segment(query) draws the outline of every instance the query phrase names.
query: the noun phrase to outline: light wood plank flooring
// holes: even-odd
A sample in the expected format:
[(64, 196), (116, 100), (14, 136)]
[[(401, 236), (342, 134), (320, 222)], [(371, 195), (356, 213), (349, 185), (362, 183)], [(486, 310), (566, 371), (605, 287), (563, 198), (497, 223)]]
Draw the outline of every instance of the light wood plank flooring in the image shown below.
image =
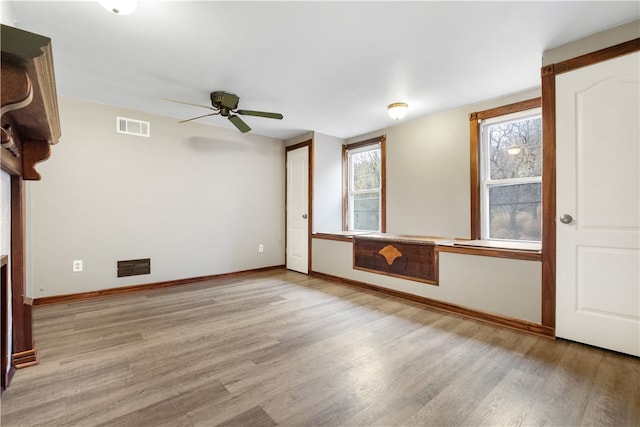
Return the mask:
[(640, 359), (565, 341), (552, 341), (450, 315), (317, 278), (280, 270), (150, 292), (35, 308), (35, 340), (41, 352), (41, 364), (17, 372), (10, 387), (2, 397), (1, 426), (321, 426), (578, 425), (629, 426), (640, 425)]

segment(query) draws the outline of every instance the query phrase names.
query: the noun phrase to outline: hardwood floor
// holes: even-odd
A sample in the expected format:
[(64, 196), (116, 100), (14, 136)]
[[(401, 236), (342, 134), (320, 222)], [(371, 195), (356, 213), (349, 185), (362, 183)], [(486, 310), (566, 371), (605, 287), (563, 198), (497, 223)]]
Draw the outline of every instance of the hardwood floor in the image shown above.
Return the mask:
[(2, 395), (1, 426), (327, 426), (572, 425), (635, 426), (640, 424), (640, 359), (565, 341), (553, 341), (445, 314), (336, 283), (288, 271), (272, 271), (138, 294), (41, 307), (35, 309), (35, 338), (41, 353), (41, 364), (17, 372), (9, 389)]

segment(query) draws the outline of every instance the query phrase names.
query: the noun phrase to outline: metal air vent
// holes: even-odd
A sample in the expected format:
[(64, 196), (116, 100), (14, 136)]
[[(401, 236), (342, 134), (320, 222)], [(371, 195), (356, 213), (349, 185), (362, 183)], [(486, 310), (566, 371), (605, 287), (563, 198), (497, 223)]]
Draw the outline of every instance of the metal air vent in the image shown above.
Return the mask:
[(139, 136), (150, 137), (150, 123), (145, 121), (136, 120), (128, 118), (121, 117), (117, 117), (117, 132), (125, 134)]

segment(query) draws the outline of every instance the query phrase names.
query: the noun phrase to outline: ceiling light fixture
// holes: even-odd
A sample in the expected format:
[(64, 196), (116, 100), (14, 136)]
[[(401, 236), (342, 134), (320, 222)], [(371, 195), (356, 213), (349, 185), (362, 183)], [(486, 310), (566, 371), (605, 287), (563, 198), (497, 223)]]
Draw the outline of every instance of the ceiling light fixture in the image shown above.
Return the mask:
[(395, 120), (397, 120), (401, 119), (405, 116), (407, 112), (408, 105), (407, 103), (397, 102), (398, 103), (393, 103), (388, 106), (388, 112), (391, 118)]
[(116, 14), (123, 15), (127, 15), (133, 12), (136, 8), (137, 4), (137, 0), (99, 0), (99, 3), (107, 10)]

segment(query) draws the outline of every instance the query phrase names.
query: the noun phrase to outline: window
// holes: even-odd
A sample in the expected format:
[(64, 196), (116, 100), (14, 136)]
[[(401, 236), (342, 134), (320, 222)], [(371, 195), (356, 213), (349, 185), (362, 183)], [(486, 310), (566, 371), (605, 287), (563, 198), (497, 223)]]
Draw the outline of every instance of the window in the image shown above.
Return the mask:
[(542, 217), (541, 195), (542, 153), (542, 125), (541, 112), (539, 106), (540, 98), (509, 106), (483, 112), (476, 113), (475, 124), (472, 114), (472, 128), (477, 125), (477, 130), (472, 132), (472, 139), (477, 151), (477, 171), (474, 171), (472, 158), (472, 186), (474, 174), (478, 179), (475, 198), (472, 190), (472, 205), (476, 204), (476, 217), (472, 214), (472, 238), (524, 241), (541, 241)]
[(385, 136), (376, 138), (344, 146), (343, 151), (344, 183), (343, 208), (343, 229), (350, 231), (371, 231), (384, 232), (386, 228), (385, 222)]

